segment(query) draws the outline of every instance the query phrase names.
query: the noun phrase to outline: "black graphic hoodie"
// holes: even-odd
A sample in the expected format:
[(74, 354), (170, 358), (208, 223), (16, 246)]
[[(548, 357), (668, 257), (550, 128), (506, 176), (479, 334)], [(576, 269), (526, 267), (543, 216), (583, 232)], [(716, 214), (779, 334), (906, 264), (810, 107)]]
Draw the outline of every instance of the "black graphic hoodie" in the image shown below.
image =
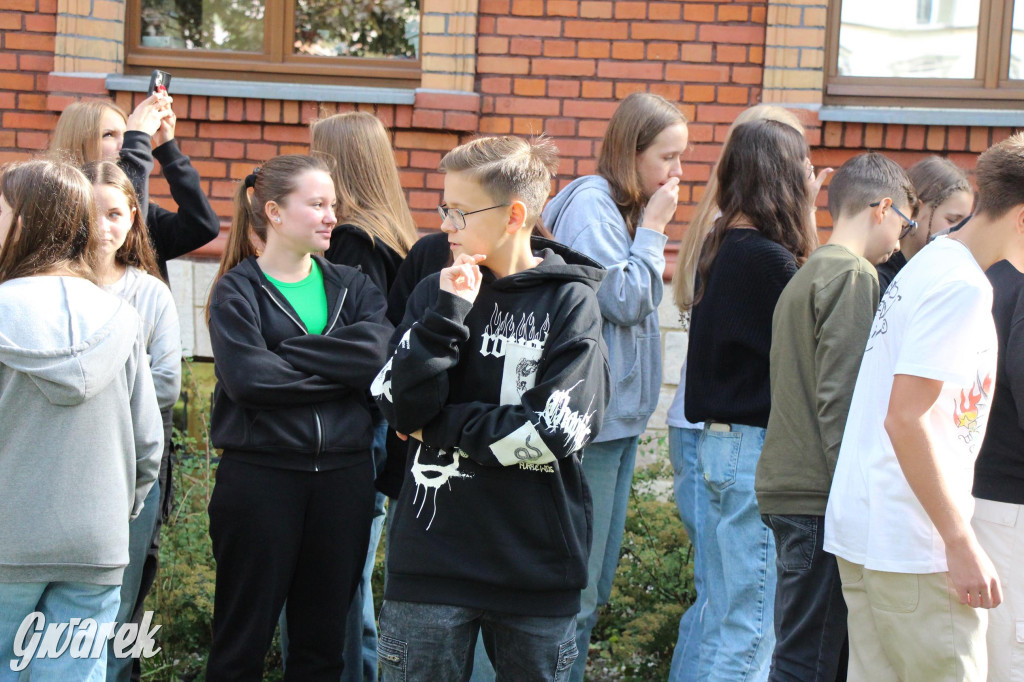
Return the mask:
[(599, 264), (555, 242), (533, 240), (536, 255), (544, 259), (538, 266), (500, 279), (483, 267), (484, 280), (475, 304), (440, 290), (437, 273), (423, 280), (411, 294), (404, 317), (391, 340), (395, 351), (370, 388), (391, 427), (406, 435), (422, 429), (423, 443), (410, 438), (405, 477), (391, 530), (387, 599), (456, 605), (525, 615), (558, 616), (576, 614), (585, 583), (591, 538), (592, 501), (581, 470), (582, 449), (598, 432), (609, 395), (607, 352), (601, 337), (601, 316), (596, 294), (605, 273)]
[(371, 419), (366, 389), (387, 357), (387, 341), (394, 327), (385, 318), (386, 306), (383, 294), (360, 271), (315, 257), (322, 271), (328, 307), (328, 323), (322, 334), (310, 334), (288, 301), (265, 276), (254, 257), (247, 258), (224, 275), (213, 288), (209, 325), (217, 378), (211, 422), (212, 445), (224, 450), (224, 456), (268, 467), (307, 471), (324, 471), (352, 466), (367, 457), (372, 442)]

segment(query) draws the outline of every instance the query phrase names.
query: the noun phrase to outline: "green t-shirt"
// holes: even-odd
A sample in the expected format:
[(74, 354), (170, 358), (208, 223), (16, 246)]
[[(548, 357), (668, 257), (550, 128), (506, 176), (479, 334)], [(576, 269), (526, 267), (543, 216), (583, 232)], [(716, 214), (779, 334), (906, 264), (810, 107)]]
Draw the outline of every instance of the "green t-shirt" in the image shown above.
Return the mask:
[(297, 313), (310, 334), (321, 334), (326, 327), (328, 316), (327, 298), (323, 282), (323, 276), (319, 266), (313, 259), (310, 274), (300, 281), (292, 283), (280, 281), (268, 275), (267, 278), (287, 300)]

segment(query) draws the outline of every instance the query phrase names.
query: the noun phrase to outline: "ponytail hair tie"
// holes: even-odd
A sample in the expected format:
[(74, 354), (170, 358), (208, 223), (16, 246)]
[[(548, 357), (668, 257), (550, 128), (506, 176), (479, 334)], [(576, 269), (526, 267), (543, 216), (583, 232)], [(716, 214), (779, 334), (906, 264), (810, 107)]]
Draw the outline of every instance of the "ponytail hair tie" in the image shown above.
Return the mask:
[(253, 172), (246, 176), (244, 183), (246, 188), (254, 188), (255, 183), (257, 178), (260, 171), (260, 167), (255, 167)]

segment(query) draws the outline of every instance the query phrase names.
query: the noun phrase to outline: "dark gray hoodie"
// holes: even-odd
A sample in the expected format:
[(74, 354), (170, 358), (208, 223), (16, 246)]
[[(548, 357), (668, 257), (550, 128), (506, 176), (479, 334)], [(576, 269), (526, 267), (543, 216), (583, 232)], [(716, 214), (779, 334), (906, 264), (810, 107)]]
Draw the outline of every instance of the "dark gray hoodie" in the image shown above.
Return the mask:
[(0, 582), (43, 582), (66, 581), (118, 585), (128, 558), (128, 521), (137, 515), (158, 472), (163, 443), (162, 422), (146, 357), (141, 320), (130, 304), (108, 294), (86, 280), (73, 277), (41, 276), (14, 279), (0, 285)]

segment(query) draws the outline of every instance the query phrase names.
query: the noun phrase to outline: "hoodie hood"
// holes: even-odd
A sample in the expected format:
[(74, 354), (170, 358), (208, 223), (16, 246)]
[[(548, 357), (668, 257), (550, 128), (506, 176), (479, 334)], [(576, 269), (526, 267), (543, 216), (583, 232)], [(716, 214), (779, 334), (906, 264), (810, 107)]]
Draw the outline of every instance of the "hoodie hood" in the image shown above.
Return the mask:
[(58, 405), (76, 405), (99, 393), (116, 377), (120, 375), (138, 337), (140, 324), (138, 316), (129, 304), (104, 292), (92, 283), (78, 277), (38, 276), (11, 280), (0, 285), (0, 364), (27, 375), (51, 403)]
[(605, 268), (596, 261), (583, 254), (557, 242), (534, 235), (531, 239), (531, 248), (535, 255), (543, 259), (541, 263), (534, 267), (506, 277), (496, 279), (490, 270), (484, 269), (485, 277), (496, 290), (510, 291), (524, 289), (555, 280), (582, 283), (597, 292), (606, 274)]
[(606, 201), (611, 197), (611, 190), (607, 180), (600, 176), (594, 175), (578, 177), (555, 195), (547, 204), (542, 213), (543, 224), (550, 230), (554, 230), (554, 226), (557, 224), (561, 213), (579, 194), (591, 191), (599, 192), (602, 199)]

